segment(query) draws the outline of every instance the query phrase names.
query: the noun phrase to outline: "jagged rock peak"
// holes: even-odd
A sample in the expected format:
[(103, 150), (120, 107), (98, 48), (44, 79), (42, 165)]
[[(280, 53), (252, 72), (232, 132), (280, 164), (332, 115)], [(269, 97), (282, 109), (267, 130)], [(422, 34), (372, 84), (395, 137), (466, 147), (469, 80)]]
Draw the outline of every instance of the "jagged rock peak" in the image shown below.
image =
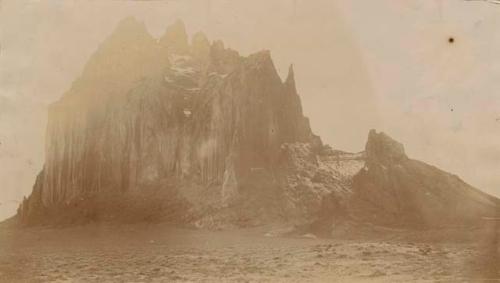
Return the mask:
[(212, 49), (215, 50), (223, 50), (225, 49), (224, 42), (221, 40), (214, 40), (211, 46)]
[(168, 26), (166, 32), (176, 32), (182, 35), (186, 35), (186, 31), (184, 22), (182, 20), (178, 19), (172, 24), (173, 25)]
[(135, 29), (140, 30), (138, 29), (143, 29), (145, 30), (146, 28), (144, 23), (139, 21), (134, 17), (132, 16), (128, 16), (119, 21), (117, 25), (115, 30), (127, 29), (125, 30)]
[(387, 163), (396, 162), (407, 159), (404, 148), (403, 144), (399, 143), (383, 132), (378, 133), (373, 129), (369, 131), (368, 140), (366, 146), (366, 156), (368, 161), (375, 162)]
[(296, 88), (294, 75), (294, 71), (293, 64), (291, 64), (289, 68), (287, 77), (285, 81), (285, 85), (289, 88), (294, 92), (296, 92)]
[(200, 58), (205, 58), (209, 55), (210, 51), (210, 43), (208, 39), (204, 33), (202, 32), (198, 32), (193, 35), (191, 47), (193, 55)]
[(177, 53), (185, 53), (189, 52), (188, 38), (185, 27), (184, 23), (180, 20), (176, 20), (176, 22), (169, 26), (167, 28), (164, 34), (160, 39), (160, 44), (165, 47), (170, 51)]
[(199, 45), (208, 46), (210, 45), (209, 41), (207, 37), (204, 33), (200, 31), (194, 34), (192, 40), (192, 45), (194, 46)]
[(270, 50), (262, 50), (261, 51), (254, 53), (250, 55), (246, 58), (246, 64), (247, 68), (251, 70), (255, 70), (259, 71), (259, 74), (266, 77), (266, 79), (270, 79), (272, 81), (279, 81), (281, 84), (281, 79), (278, 74), (273, 62)]
[(236, 67), (239, 66), (243, 59), (238, 52), (229, 48), (226, 49), (223, 42), (220, 40), (214, 40), (210, 46), (208, 51), (209, 65), (208, 72), (215, 72), (223, 74), (227, 74), (235, 70)]
[(132, 83), (145, 76), (160, 72), (168, 60), (158, 45), (156, 40), (148, 31), (145, 24), (132, 17), (126, 17), (119, 22), (111, 34), (99, 45), (97, 49), (90, 57), (83, 69), (81, 76), (74, 81), (69, 92), (75, 94), (79, 93), (81, 97), (108, 97), (112, 95), (126, 92)]
[(105, 44), (110, 42), (123, 41), (130, 41), (128, 42), (136, 41), (140, 41), (145, 39), (152, 40), (152, 37), (147, 30), (146, 25), (142, 22), (138, 21), (135, 17), (129, 16), (119, 21), (116, 27), (113, 31), (109, 38), (103, 43)]
[(257, 67), (272, 66), (274, 69), (274, 64), (272, 60), (271, 54), (269, 50), (262, 50), (248, 56), (247, 58), (247, 62), (249, 62)]

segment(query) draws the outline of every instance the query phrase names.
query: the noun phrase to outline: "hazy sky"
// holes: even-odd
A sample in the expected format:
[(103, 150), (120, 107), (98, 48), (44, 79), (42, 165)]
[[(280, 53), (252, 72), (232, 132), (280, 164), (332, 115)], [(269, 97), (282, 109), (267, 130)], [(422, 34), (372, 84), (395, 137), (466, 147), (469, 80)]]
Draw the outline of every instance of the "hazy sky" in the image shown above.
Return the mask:
[(212, 39), (223, 39), (226, 45), (239, 51), (244, 55), (263, 49), (270, 49), (279, 72), (284, 77), (290, 63), (294, 63), (298, 90), (302, 98), (305, 114), (310, 117), (314, 131), (335, 148), (353, 151), (362, 151), (369, 128), (381, 129), (406, 145), (408, 155), (461, 176), (466, 182), (500, 197), (500, 93), (500, 6), (481, 1), (439, 0), (335, 0), (279, 0), (265, 1), (209, 0), (122, 1), (60, 0), (0, 0), (0, 219), (13, 214), (19, 200), (30, 192), (37, 173), (43, 165), (44, 140), (47, 105), (57, 100), (81, 71), (86, 61), (122, 18), (131, 15), (145, 22), (152, 35), (159, 37), (167, 26), (179, 18), (184, 21), (190, 34), (202, 30)]

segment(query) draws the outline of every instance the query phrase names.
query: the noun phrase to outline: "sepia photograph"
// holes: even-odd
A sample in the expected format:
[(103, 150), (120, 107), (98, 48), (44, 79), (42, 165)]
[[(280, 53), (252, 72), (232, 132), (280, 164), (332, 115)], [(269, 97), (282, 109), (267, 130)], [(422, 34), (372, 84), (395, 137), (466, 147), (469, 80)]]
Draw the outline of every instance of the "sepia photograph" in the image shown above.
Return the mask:
[(0, 0), (0, 282), (347, 282), (500, 282), (500, 0), (33, 0)]

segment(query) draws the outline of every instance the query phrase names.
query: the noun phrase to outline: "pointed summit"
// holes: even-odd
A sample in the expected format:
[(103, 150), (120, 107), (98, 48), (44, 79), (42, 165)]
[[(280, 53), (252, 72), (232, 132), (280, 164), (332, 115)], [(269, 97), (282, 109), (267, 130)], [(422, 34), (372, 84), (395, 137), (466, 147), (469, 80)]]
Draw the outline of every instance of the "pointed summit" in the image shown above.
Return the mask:
[[(108, 95), (117, 94), (127, 89), (128, 86), (139, 79), (158, 72), (164, 67), (164, 62), (167, 60), (158, 47), (156, 41), (148, 32), (144, 23), (139, 21), (133, 17), (126, 17), (119, 22), (113, 32), (102, 43), (90, 58), (84, 68), (81, 77), (73, 83), (73, 87), (93, 89), (86, 95), (98, 97), (107, 97)], [(97, 89), (96, 84), (101, 84)]]
[(286, 79), (285, 82), (285, 86), (287, 86), (287, 88), (291, 90), (295, 93), (296, 93), (296, 88), (294, 75), (294, 71), (293, 64), (291, 64), (289, 68), (288, 74)]
[(118, 22), (116, 29), (124, 28), (125, 27), (144, 26), (144, 24), (138, 21), (135, 17), (131, 16), (127, 16)]
[(221, 40), (217, 40), (213, 41), (213, 42), (211, 46), (211, 50), (212, 49), (215, 51), (223, 51), (225, 49), (224, 42)]
[(193, 53), (195, 57), (200, 58), (208, 58), (208, 56), (210, 52), (210, 43), (205, 34), (201, 32), (197, 32), (193, 37), (192, 39), (192, 43), (191, 48)]
[(133, 16), (129, 16), (119, 21), (116, 27), (112, 33), (108, 40), (136, 40), (147, 39), (145, 38), (151, 39), (151, 38), (144, 23), (139, 21)]
[(208, 56), (209, 62), (209, 67), (208, 69), (212, 72), (217, 72), (223, 74), (227, 74), (233, 71), (242, 61), (242, 57), (234, 50), (229, 49), (231, 48), (226, 49), (222, 40), (214, 40), (209, 47), (209, 52)]
[(271, 66), (274, 70), (274, 63), (273, 63), (270, 50), (262, 50), (248, 56), (247, 59), (248, 62), (252, 62), (254, 64), (258, 67)]
[(182, 20), (177, 20), (175, 23), (167, 27), (164, 35), (160, 39), (160, 45), (166, 48), (170, 51), (176, 53), (183, 54), (189, 52), (188, 39), (184, 24)]
[(278, 74), (275, 67), (274, 63), (272, 59), (270, 50), (262, 50), (258, 52), (254, 53), (247, 57), (246, 61), (246, 65), (251, 69), (259, 71), (262, 76), (268, 76), (268, 79), (279, 81), (281, 84), (281, 79)]
[(202, 32), (198, 32), (194, 34), (192, 40), (192, 45), (195, 46), (201, 45), (208, 46), (210, 45), (209, 41), (206, 35)]

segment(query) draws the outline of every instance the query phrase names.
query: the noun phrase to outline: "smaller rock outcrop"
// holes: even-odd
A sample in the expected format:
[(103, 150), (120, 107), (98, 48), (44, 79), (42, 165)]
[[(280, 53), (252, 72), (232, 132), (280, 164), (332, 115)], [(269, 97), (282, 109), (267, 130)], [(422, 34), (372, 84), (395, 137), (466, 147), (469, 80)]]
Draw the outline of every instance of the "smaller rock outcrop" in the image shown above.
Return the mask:
[(385, 164), (394, 164), (408, 159), (405, 153), (404, 146), (387, 135), (382, 132), (378, 133), (372, 129), (369, 133), (368, 138), (365, 149), (366, 151), (366, 158), (368, 162), (378, 163)]
[(405, 153), (403, 145), (383, 133), (378, 133), (372, 129), (369, 134), (366, 146), (366, 167), (354, 176), (352, 188), (353, 192), (350, 203), (351, 216), (359, 220), (384, 225), (390, 225), (412, 227), (425, 227), (473, 225), (482, 217), (496, 215), (500, 203), (498, 199), (482, 192), (465, 183), (456, 176), (419, 161), (408, 158)]

